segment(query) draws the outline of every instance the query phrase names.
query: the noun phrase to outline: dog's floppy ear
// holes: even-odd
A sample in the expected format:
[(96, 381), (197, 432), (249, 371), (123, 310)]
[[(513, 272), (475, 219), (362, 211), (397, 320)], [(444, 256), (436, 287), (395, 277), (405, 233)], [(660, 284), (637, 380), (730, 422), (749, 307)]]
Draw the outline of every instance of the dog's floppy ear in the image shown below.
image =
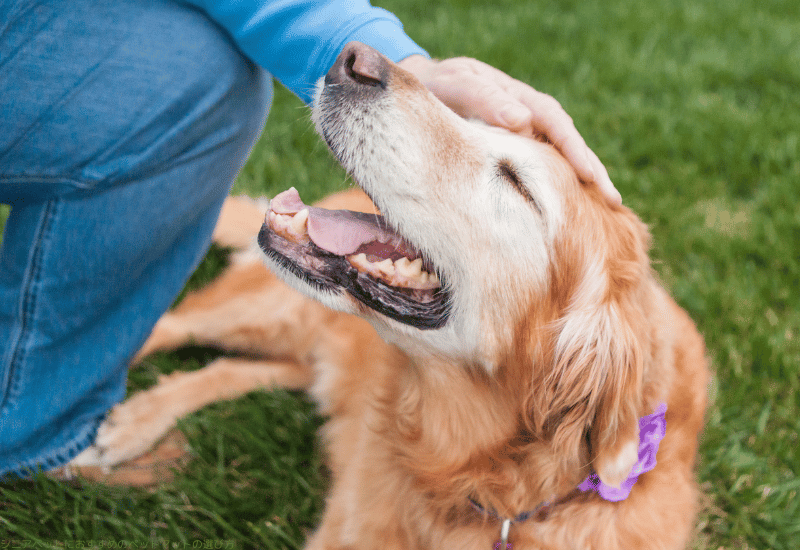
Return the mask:
[[(639, 429), (638, 424), (642, 402), (643, 351), (647, 349), (649, 336), (645, 312), (647, 308), (649, 263), (646, 252), (650, 239), (645, 226), (628, 212), (601, 220), (606, 224), (603, 240), (595, 246), (583, 245), (572, 266), (573, 280), (563, 314), (555, 326), (552, 369), (544, 385), (549, 398), (548, 410), (558, 419), (554, 434), (554, 444), (578, 445), (589, 427), (592, 467), (605, 484), (618, 487), (627, 477), (638, 458)], [(578, 451), (573, 447), (565, 451)]]
[(639, 429), (638, 422), (641, 399), (642, 356), (640, 346), (626, 313), (617, 303), (609, 303), (593, 311), (573, 311), (563, 319), (556, 345), (555, 362), (550, 381), (552, 401), (550, 405), (552, 411), (565, 411), (555, 432), (555, 442), (572, 443), (579, 441), (587, 426), (590, 426), (590, 444), (593, 469), (605, 484), (617, 487), (624, 481), (638, 458)]

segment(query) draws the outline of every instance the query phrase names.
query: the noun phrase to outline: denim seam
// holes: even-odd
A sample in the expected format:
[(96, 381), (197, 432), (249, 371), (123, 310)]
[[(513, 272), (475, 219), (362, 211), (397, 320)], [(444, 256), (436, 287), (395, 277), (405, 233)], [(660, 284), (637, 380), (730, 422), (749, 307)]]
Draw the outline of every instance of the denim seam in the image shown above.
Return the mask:
[(35, 242), (21, 287), (19, 303), (20, 319), (19, 328), (11, 348), (11, 353), (8, 365), (8, 372), (0, 397), (0, 419), (5, 416), (13, 403), (20, 390), (19, 367), (23, 362), (27, 353), (31, 335), (30, 326), (34, 320), (38, 298), (37, 287), (39, 286), (42, 268), (50, 239), (50, 229), (54, 219), (57, 214), (60, 201), (54, 200), (48, 202), (43, 212), (35, 238)]
[[(19, 306), (21, 312), (20, 327), (13, 345), (6, 386), (0, 388), (0, 419), (6, 414), (20, 390), (19, 367), (24, 360), (30, 344), (30, 325), (34, 321), (38, 302), (38, 295), (37, 291), (43, 271), (43, 267), (49, 248), (52, 226), (59, 212), (62, 201), (57, 199), (47, 202), (38, 226), (28, 265), (21, 287)], [(39, 469), (46, 471), (66, 463), (95, 441), (99, 420), (87, 433), (47, 456), (30, 459), (17, 465), (10, 470), (0, 474), (0, 480), (9, 476), (25, 477)]]
[(12, 184), (25, 183), (45, 183), (56, 184), (58, 183), (72, 185), (78, 190), (85, 190), (90, 189), (97, 184), (97, 181), (87, 181), (69, 177), (54, 175), (18, 174), (0, 174), (0, 183), (8, 183)]
[(5, 472), (0, 472), (0, 481), (4, 481), (11, 477), (28, 477), (37, 472), (47, 472), (62, 466), (68, 463), (82, 452), (93, 444), (96, 439), (98, 430), (102, 420), (98, 420), (88, 433), (77, 439), (70, 442), (57, 451), (47, 455), (30, 459)]

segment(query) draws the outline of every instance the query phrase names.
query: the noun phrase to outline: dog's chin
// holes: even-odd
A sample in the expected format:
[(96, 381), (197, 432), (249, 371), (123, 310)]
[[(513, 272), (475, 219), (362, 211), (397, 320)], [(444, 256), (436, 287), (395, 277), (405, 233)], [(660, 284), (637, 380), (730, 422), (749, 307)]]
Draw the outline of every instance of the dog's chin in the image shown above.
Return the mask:
[(331, 307), (351, 313), (365, 313), (363, 307), (353, 308), (341, 297), (348, 295), (374, 314), (420, 330), (439, 329), (447, 323), (450, 312), (450, 298), (440, 274), (429, 260), (425, 258), (404, 238), (388, 227), (384, 219), (380, 216), (348, 211), (332, 211), (304, 205), (295, 190), (291, 189), (274, 197), (257, 241), (269, 261), (289, 284)]

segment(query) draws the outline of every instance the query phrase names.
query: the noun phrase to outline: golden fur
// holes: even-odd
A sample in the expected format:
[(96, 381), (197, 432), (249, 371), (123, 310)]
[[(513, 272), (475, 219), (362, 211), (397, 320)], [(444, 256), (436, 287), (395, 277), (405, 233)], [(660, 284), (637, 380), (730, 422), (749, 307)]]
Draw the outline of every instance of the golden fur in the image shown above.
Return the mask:
[[(117, 407), (98, 441), (118, 461), (158, 438), (180, 416), (213, 400), (232, 397), (258, 387), (308, 388), (329, 418), (321, 434), (333, 478), (322, 522), (307, 543), (312, 549), (491, 549), (499, 537), (501, 520), (476, 510), (470, 499), (501, 517), (514, 517), (547, 501), (556, 503), (530, 519), (511, 526), (513, 549), (683, 549), (690, 539), (699, 495), (693, 469), (705, 410), (708, 373), (703, 340), (690, 320), (653, 278), (647, 254), (649, 239), (645, 226), (626, 207), (610, 208), (594, 188), (581, 185), (566, 162), (548, 145), (532, 141), (530, 146), (566, 220), (576, 220), (576, 228), (550, 223), (555, 238), (549, 244), (544, 287), (521, 278), (505, 284), (502, 266), (498, 267), (498, 286), (479, 289), (483, 298), (498, 305), (485, 313), (482, 350), (472, 358), (406, 343), (388, 344), (365, 319), (331, 310), (287, 287), (252, 254), (242, 251), (218, 279), (192, 295), (161, 319), (139, 356), (193, 342), (247, 354), (247, 358), (226, 357), (195, 373), (176, 373), (154, 388)], [(667, 428), (655, 469), (641, 476), (627, 500), (614, 503), (574, 489), (594, 469), (606, 483), (618, 484), (630, 471), (631, 442), (638, 442), (638, 418), (654, 411), (658, 402), (667, 402)], [(264, 209), (244, 198), (228, 200), (214, 236), (218, 242), (243, 249), (264, 221)], [(322, 206), (373, 212), (372, 202), (360, 191), (352, 190), (326, 198)], [(400, 104), (430, 102), (413, 79), (391, 67)], [(451, 144), (458, 154), (441, 161), (452, 167), (470, 155), (472, 145)], [(393, 202), (373, 187), (369, 189), (386, 214)], [(458, 131), (444, 122), (425, 122), (430, 126), (447, 126), (447, 139), (458, 140)], [(393, 329), (377, 323), (383, 335)]]

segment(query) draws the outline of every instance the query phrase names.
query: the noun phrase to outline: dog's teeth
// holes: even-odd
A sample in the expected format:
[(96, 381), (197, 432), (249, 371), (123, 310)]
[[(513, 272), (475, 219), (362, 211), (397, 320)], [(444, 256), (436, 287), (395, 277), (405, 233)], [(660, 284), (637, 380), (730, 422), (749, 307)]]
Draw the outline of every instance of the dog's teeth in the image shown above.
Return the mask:
[(440, 286), (438, 277), (435, 273), (431, 273), (422, 270), (422, 260), (418, 258), (412, 262), (404, 257), (394, 262), (388, 258), (378, 262), (371, 262), (364, 252), (346, 257), (349, 263), (359, 271), (365, 273), (382, 280), (388, 285), (397, 287), (415, 289), (433, 289)]
[(268, 213), (268, 223), (271, 229), (284, 238), (292, 242), (299, 244), (307, 244), (310, 240), (308, 236), (307, 225), (309, 214), (308, 209), (304, 209), (294, 215), (281, 214), (270, 211)]
[(351, 255), (347, 257), (348, 261), (356, 268), (362, 268), (362, 270), (369, 270), (369, 264), (364, 253), (358, 253), (360, 254)]
[(417, 258), (413, 262), (404, 257), (398, 260), (395, 264), (398, 274), (410, 278), (417, 278), (421, 272), (422, 262), (421, 258)]
[(396, 271), (394, 263), (391, 259), (388, 258), (380, 262), (376, 263), (377, 268), (382, 274), (390, 276), (394, 275)]
[(292, 230), (296, 235), (301, 236), (306, 234), (307, 232), (306, 224), (308, 219), (309, 214), (309, 210), (306, 208), (294, 215), (290, 222), (290, 226)]
[(402, 257), (394, 262), (398, 275), (405, 275), (408, 270), (408, 267), (410, 263), (406, 257)]
[(280, 230), (285, 230), (288, 226), (288, 216), (281, 214), (276, 214), (275, 219), (275, 227)]

